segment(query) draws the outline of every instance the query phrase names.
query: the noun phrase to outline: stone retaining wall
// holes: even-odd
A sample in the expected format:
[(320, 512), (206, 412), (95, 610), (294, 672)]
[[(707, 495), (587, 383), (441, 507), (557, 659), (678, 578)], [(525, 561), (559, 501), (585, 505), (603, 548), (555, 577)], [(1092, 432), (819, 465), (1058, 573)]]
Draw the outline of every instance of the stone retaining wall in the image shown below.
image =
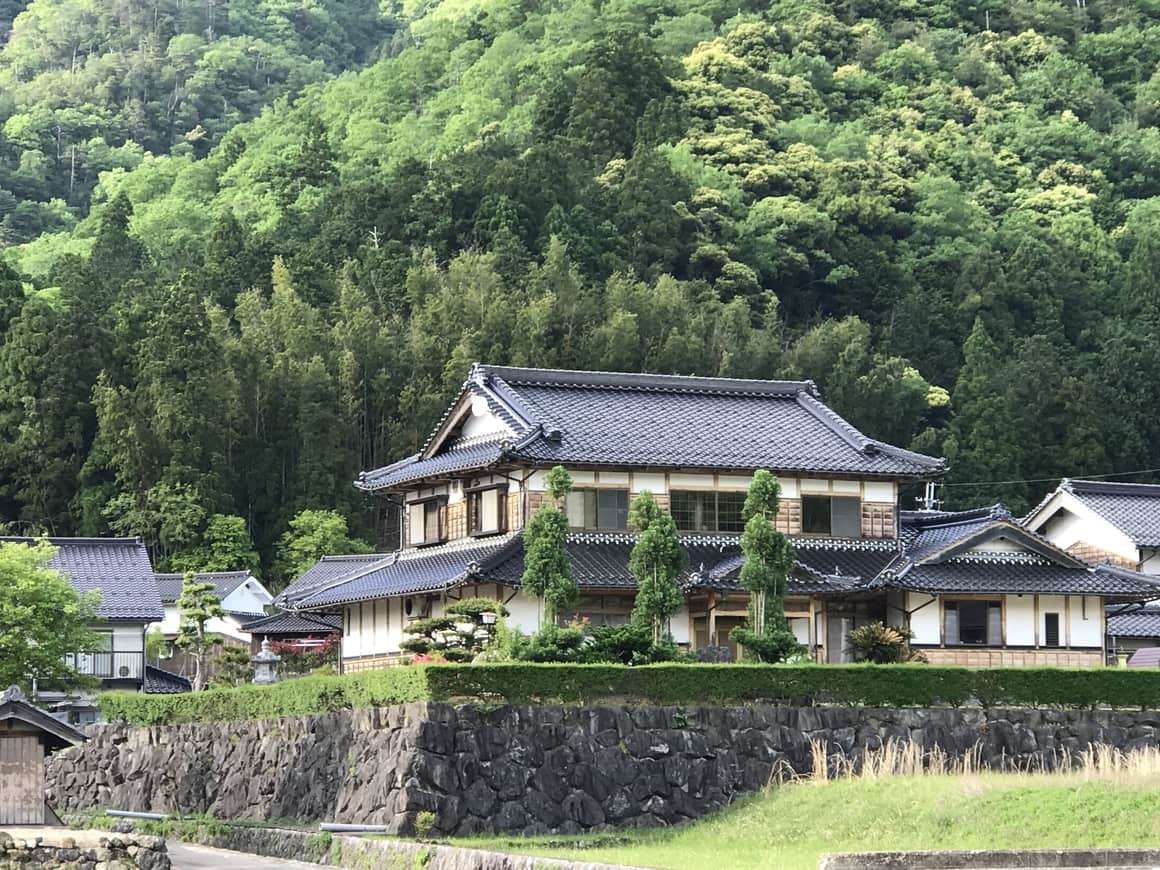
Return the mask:
[(105, 836), (90, 832), (77, 832), (74, 837), (67, 832), (56, 832), (49, 838), (40, 837), (30, 830), (26, 834), (14, 836), (7, 831), (0, 831), (0, 870), (26, 870), (30, 867), (43, 868), (72, 868), (76, 870), (167, 870), (171, 867), (164, 839), (150, 836), (112, 834)]
[(957, 709), (794, 708), (760, 705), (741, 707), (618, 707), (506, 706), (493, 709), (417, 702), (403, 706), (261, 721), (140, 728), (104, 725), (91, 730), (89, 743), (49, 757), (49, 800), (68, 812), (91, 807), (161, 812), (206, 813), (221, 819), (289, 819), (384, 824), (393, 832), (468, 835), (492, 832), (575, 833), (631, 826), (659, 826), (697, 818), (767, 784), (773, 776), (810, 771), (810, 741), (824, 741), (830, 754), (853, 757), (890, 739), (909, 740), (957, 758), (974, 749), (987, 767), (1052, 766), (1062, 752), (1077, 752), (1094, 743), (1124, 748), (1160, 745), (1160, 713)]

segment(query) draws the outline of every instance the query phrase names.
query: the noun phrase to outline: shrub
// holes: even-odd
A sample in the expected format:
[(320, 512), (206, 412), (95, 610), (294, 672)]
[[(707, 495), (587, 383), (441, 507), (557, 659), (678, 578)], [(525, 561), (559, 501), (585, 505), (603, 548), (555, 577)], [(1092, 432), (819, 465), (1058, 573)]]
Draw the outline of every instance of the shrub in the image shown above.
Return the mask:
[(736, 627), (730, 633), (730, 638), (736, 643), (743, 647), (747, 658), (759, 662), (771, 664), (782, 662), (801, 651), (802, 648), (782, 618), (780, 625), (769, 625), (763, 632), (759, 633), (745, 627)]
[(861, 705), (875, 707), (959, 706), (975, 699), (988, 706), (1013, 706), (1090, 708), (1100, 706), (1160, 709), (1160, 672), (1107, 669), (1018, 669), (972, 670), (964, 668), (904, 665), (763, 665), (661, 664), (632, 668), (617, 664), (546, 664), (519, 662), (500, 664), (396, 667), (341, 677), (307, 677), (270, 686), (246, 686), (181, 695), (149, 695), (113, 691), (101, 696), (101, 707), (107, 719), (145, 725), (265, 718), (396, 704), (420, 700), (525, 703), (587, 703), (607, 699), (652, 704), (735, 704), (753, 702)]
[(906, 629), (887, 626), (881, 622), (873, 622), (853, 630), (848, 637), (850, 649), (857, 660), (880, 664), (888, 664), (908, 662), (925, 662), (926, 658), (919, 652), (912, 651), (910, 644), (914, 633)]
[(581, 658), (582, 650), (586, 640), (585, 626), (576, 622), (564, 627), (547, 622), (537, 633), (528, 638), (516, 642), (513, 651), (514, 658), (528, 662), (550, 663), (575, 662)]
[(509, 610), (500, 602), (486, 598), (476, 597), (461, 600), (447, 606), (444, 611), (450, 615), (468, 616), (478, 620), (485, 613), (493, 613), (504, 618), (510, 615)]

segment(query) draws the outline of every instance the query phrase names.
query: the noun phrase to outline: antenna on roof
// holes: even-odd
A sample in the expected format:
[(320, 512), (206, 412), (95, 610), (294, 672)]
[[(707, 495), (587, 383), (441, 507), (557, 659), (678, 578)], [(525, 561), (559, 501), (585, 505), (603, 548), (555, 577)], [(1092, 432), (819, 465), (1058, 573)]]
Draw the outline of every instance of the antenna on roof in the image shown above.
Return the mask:
[(935, 498), (935, 491), (936, 483), (932, 481), (925, 482), (924, 495), (916, 499), (921, 511), (936, 511), (942, 505), (942, 500)]

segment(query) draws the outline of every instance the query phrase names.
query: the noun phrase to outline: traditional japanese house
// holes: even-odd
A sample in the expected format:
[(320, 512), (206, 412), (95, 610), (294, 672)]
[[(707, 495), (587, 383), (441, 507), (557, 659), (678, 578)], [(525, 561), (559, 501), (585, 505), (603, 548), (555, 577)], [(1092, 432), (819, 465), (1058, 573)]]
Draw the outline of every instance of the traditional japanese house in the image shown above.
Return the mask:
[(355, 486), (401, 506), (400, 549), (386, 554), (325, 557), (280, 595), (279, 605), (298, 612), (342, 614), (344, 665), (349, 671), (397, 662), (407, 621), (440, 613), (450, 600), (483, 594), (506, 602), (513, 624), (528, 633), (538, 628), (539, 603), (519, 588), (523, 570), (521, 529), (548, 496), (546, 472), (558, 464), (569, 470), (575, 485), (565, 507), (572, 531), (566, 547), (582, 599), (572, 615), (599, 625), (628, 621), (636, 588), (627, 561), (635, 539), (628, 525), (629, 503), (647, 490), (676, 520), (689, 561), (681, 580), (687, 603), (670, 624), (675, 641), (690, 648), (731, 645), (729, 631), (744, 620), (747, 598), (740, 586), (742, 506), (752, 474), (763, 467), (776, 473), (783, 489), (776, 527), (791, 538), (797, 556), (785, 608), (796, 637), (821, 662), (849, 661), (848, 633), (875, 619), (910, 626), (932, 659), (977, 664), (1059, 663), (1095, 664), (1102, 660), (1104, 601), (1139, 599), (1150, 586), (1132, 572), (1088, 566), (1020, 526), (1000, 507), (962, 514), (900, 511), (900, 488), (940, 477), (946, 463), (866, 437), (824, 404), (813, 383), (525, 369), (476, 364), (458, 397), (417, 454), (361, 475)]
[[(1160, 485), (1073, 479), (1065, 479), (1024, 518), (1025, 525), (1089, 564), (1110, 564), (1157, 576), (1158, 588), (1156, 595), (1160, 599)], [(1138, 649), (1160, 646), (1160, 600), (1149, 604), (1111, 605), (1107, 612), (1108, 655), (1126, 657)]]
[(45, 800), (44, 758), (50, 752), (83, 742), (86, 738), (80, 732), (32, 704), (17, 686), (11, 686), (0, 694), (0, 825), (30, 825), (61, 824), (55, 813)]

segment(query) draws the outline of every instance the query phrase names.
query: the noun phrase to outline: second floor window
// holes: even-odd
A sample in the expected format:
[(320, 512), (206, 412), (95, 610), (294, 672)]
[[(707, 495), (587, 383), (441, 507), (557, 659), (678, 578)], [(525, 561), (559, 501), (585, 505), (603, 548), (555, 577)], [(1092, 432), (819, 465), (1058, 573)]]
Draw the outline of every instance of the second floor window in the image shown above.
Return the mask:
[(470, 535), (484, 535), (502, 532), (505, 527), (505, 497), (506, 487), (494, 487), (467, 492), (468, 526)]
[(802, 533), (807, 534), (817, 534), (853, 538), (861, 537), (861, 501), (855, 497), (838, 497), (805, 495), (801, 497), (802, 511)]
[(671, 511), (679, 530), (689, 532), (717, 532), (736, 533), (744, 530), (742, 510), (746, 496), (746, 492), (680, 491), (671, 491), (670, 496)]
[(436, 498), (408, 505), (408, 543), (413, 546), (435, 543), (444, 540), (443, 515), (441, 509), (444, 499)]
[(602, 530), (625, 530), (628, 526), (629, 492), (623, 489), (577, 489), (568, 494), (566, 509), (569, 525), (572, 529)]

